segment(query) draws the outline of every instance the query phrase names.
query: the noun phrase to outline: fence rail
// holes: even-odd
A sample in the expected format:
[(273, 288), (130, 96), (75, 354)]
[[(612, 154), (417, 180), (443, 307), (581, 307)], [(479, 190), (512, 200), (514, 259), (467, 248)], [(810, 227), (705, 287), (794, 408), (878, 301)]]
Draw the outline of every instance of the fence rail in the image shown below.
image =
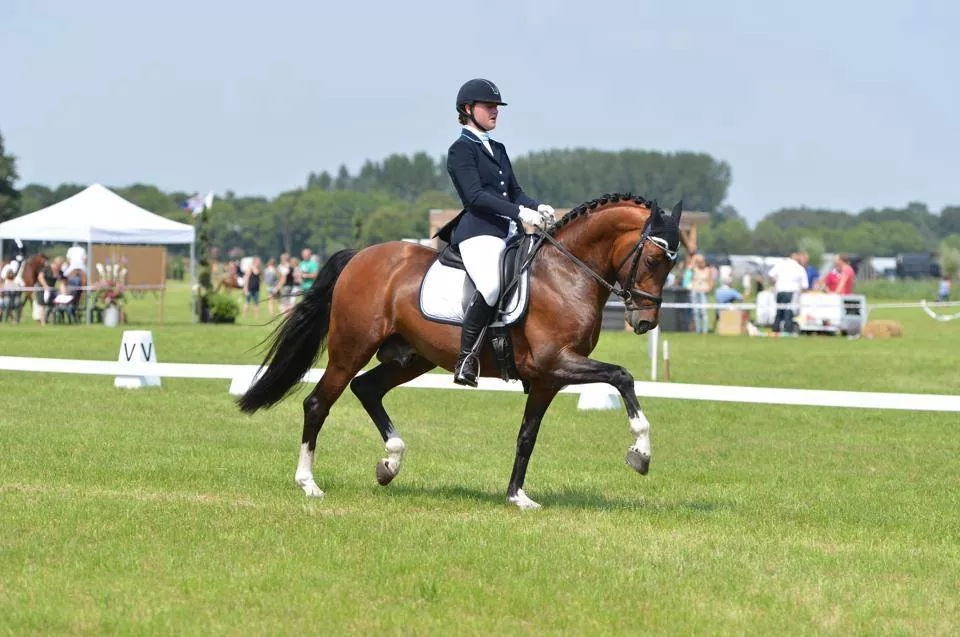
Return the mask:
[[(764, 404), (914, 411), (960, 412), (960, 395), (861, 392), (669, 383), (640, 381), (635, 383), (637, 396), (648, 398), (694, 400)], [(257, 370), (257, 365), (200, 364), (192, 363), (148, 363), (0, 356), (0, 371), (122, 376), (134, 376), (232, 380), (231, 389), (248, 387)], [(453, 383), (451, 377), (445, 374), (427, 374), (403, 385), (403, 387), (427, 389), (468, 389)], [(481, 378), (478, 389), (482, 391), (523, 391), (519, 383), (507, 383), (497, 379)], [(593, 384), (565, 388), (563, 393), (612, 392), (608, 385)], [(318, 382), (325, 370), (314, 367), (303, 377), (302, 382)]]

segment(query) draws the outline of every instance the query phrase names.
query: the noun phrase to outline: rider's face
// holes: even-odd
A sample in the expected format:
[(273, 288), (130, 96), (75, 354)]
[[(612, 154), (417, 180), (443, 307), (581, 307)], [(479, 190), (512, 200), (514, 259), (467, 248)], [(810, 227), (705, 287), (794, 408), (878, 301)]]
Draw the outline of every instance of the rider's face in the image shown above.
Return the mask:
[(498, 105), (494, 103), (482, 102), (476, 102), (472, 108), (472, 114), (477, 123), (484, 129), (488, 131), (493, 130), (496, 126), (496, 122), (498, 115)]

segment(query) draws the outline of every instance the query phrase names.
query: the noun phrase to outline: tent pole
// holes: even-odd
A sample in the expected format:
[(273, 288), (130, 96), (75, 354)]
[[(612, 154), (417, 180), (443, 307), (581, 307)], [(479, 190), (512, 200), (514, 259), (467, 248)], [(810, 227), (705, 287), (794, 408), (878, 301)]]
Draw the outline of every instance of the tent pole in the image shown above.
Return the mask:
[[(88, 238), (87, 247), (86, 261), (85, 265), (86, 269), (86, 287), (91, 289), (92, 273), (91, 269), (92, 249), (92, 239)], [(85, 290), (85, 303), (86, 321), (87, 325), (91, 325), (92, 319), (91, 294), (92, 289)]]

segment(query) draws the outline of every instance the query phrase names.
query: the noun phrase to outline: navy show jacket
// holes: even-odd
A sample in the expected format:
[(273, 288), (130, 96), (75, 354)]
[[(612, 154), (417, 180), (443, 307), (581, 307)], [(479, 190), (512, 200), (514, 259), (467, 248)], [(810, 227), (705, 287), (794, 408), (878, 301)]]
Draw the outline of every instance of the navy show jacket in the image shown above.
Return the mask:
[(488, 152), (479, 138), (465, 127), (460, 136), (450, 147), (447, 157), (447, 168), (464, 208), (457, 217), (438, 231), (436, 236), (447, 242), (456, 244), (468, 238), (481, 235), (489, 235), (506, 238), (511, 220), (519, 224), (519, 205), (534, 209), (540, 205), (538, 201), (524, 193), (517, 180), (504, 145), (494, 140), (489, 140), (493, 153)]

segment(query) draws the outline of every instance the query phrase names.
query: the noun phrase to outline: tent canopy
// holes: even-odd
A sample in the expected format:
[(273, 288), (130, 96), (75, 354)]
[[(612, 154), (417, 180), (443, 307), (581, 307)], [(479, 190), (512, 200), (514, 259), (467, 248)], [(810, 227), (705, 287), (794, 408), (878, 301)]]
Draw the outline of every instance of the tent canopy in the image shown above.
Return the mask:
[(192, 244), (195, 240), (195, 229), (192, 225), (176, 222), (138, 207), (100, 184), (93, 184), (81, 192), (54, 205), (0, 224), (0, 238), (33, 240), (117, 244)]

